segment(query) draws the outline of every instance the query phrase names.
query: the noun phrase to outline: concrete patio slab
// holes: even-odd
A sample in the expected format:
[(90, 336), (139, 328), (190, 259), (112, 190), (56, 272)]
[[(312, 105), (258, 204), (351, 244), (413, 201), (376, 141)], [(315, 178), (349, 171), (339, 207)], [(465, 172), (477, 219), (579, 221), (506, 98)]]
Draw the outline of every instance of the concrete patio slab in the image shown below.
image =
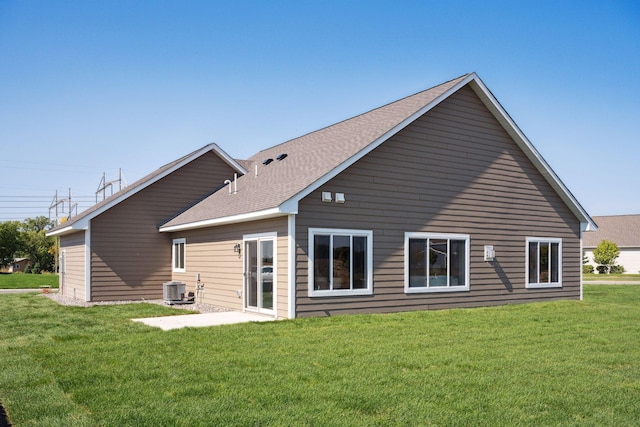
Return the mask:
[(277, 320), (275, 317), (245, 312), (230, 311), (226, 312), (221, 312), (170, 316), (147, 318), (132, 319), (133, 321), (143, 323), (149, 326), (158, 327), (165, 331), (187, 327), (205, 327), (232, 324), (254, 322), (264, 322)]

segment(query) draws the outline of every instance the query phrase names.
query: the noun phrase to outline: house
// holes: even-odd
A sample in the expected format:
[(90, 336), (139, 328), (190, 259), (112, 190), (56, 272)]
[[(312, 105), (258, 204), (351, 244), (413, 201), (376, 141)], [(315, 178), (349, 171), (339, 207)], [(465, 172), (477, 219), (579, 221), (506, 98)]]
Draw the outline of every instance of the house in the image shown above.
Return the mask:
[(593, 260), (593, 251), (603, 239), (616, 243), (620, 251), (620, 255), (616, 261), (616, 265), (620, 265), (624, 267), (626, 273), (630, 273), (635, 274), (640, 273), (640, 215), (617, 215), (613, 216), (596, 216), (592, 219), (599, 225), (597, 231), (584, 233), (583, 247), (589, 263), (595, 267), (596, 263)]
[(208, 146), (160, 169), (48, 233), (59, 237), (63, 256), (62, 293), (87, 300), (160, 298), (164, 281), (182, 282), (199, 302), (286, 318), (479, 306), (582, 298), (581, 263), (581, 233), (597, 226), (475, 73), (471, 73), (357, 116), (262, 151), (245, 161), (234, 160), (217, 146)]
[(23, 257), (21, 258), (15, 258), (13, 262), (9, 265), (5, 267), (0, 268), (0, 273), (5, 273), (24, 272), (31, 263), (29, 259)]

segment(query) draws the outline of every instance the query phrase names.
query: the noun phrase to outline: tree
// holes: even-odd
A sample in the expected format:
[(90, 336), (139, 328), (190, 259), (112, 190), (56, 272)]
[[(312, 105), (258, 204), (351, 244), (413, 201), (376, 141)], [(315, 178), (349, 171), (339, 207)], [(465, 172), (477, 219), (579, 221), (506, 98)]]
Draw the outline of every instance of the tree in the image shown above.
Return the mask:
[(616, 260), (620, 253), (618, 246), (613, 242), (606, 240), (602, 240), (594, 250), (593, 252), (594, 262), (599, 265), (598, 271), (606, 274), (610, 272), (611, 267), (615, 265)]
[(8, 221), (4, 222), (0, 222), (0, 266), (4, 267), (10, 265), (13, 261), (21, 245), (20, 232), (20, 222), (16, 221)]
[(28, 218), (22, 223), (21, 244), (20, 252), (31, 260), (32, 264), (32, 272), (37, 273), (41, 271), (54, 271), (55, 251), (55, 238), (46, 236), (46, 231), (53, 226), (53, 222), (44, 216), (40, 216), (35, 218)]
[(594, 272), (594, 268), (593, 266), (589, 264), (589, 259), (584, 249), (582, 251), (582, 265), (583, 263), (582, 270), (583, 274), (590, 274)]
[(28, 218), (24, 220), (23, 227), (24, 231), (45, 232), (49, 229), (54, 225), (51, 220), (44, 216), (39, 216), (35, 218)]

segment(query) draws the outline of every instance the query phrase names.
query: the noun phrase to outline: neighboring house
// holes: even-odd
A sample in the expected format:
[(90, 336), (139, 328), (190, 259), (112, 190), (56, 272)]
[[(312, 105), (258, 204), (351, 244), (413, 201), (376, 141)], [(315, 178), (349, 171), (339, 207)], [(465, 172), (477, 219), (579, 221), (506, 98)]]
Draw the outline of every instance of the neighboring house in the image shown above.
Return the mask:
[(590, 264), (594, 266), (598, 266), (593, 260), (593, 251), (603, 239), (614, 242), (620, 250), (619, 258), (616, 260), (616, 264), (625, 267), (625, 273), (640, 274), (640, 215), (617, 215), (615, 216), (597, 216), (592, 218), (598, 225), (597, 231), (584, 233), (583, 247)]
[[(282, 318), (482, 306), (581, 297), (581, 233), (597, 226), (528, 140), (476, 74), (472, 73), (260, 152), (245, 161), (235, 161), (216, 146), (209, 146), (165, 167), (48, 233), (61, 237), (63, 294), (89, 300), (161, 298), (163, 281), (179, 281), (202, 302), (232, 309), (260, 312)], [(214, 164), (193, 173), (191, 164), (202, 158)]]
[(12, 264), (9, 265), (0, 269), (0, 273), (5, 273), (24, 272), (27, 267), (31, 264), (29, 258), (15, 258)]

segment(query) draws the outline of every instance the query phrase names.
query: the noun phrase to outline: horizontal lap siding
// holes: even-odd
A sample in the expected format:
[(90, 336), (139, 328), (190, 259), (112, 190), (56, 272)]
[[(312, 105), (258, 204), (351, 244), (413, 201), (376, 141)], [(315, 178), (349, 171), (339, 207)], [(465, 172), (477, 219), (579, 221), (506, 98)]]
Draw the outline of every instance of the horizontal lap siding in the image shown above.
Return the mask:
[[(296, 275), (296, 308), (298, 316), (326, 315), (363, 312), (384, 312), (461, 307), (470, 307), (546, 300), (580, 298), (580, 224), (561, 199), (470, 89), (464, 88), (301, 201), (296, 221), (297, 264)], [(374, 252), (374, 292), (372, 296), (318, 298), (308, 298), (307, 273), (308, 227), (318, 227), (373, 230)], [(404, 294), (404, 232), (458, 233), (470, 235), (470, 292)], [(558, 289), (525, 289), (526, 237), (561, 237), (563, 241), (563, 287)], [(342, 204), (321, 202), (321, 191), (345, 192), (346, 203)], [(483, 261), (483, 245), (494, 245), (497, 260), (491, 264)]]
[(79, 232), (69, 235), (60, 237), (60, 250), (64, 252), (64, 271), (61, 275), (62, 289), (62, 294), (66, 297), (85, 300), (85, 263), (86, 255), (85, 232)]
[(223, 185), (224, 180), (232, 178), (234, 170), (213, 153), (207, 153), (158, 181), (105, 212), (91, 221), (91, 233), (92, 261), (91, 265), (92, 289), (92, 300), (153, 299), (162, 298), (162, 283), (171, 280), (171, 251), (172, 243), (169, 235), (158, 231), (159, 225), (182, 211)]
[(237, 291), (243, 292), (243, 253), (239, 254), (234, 252), (234, 245), (242, 243), (244, 235), (277, 232), (277, 264), (276, 268), (277, 286), (277, 316), (284, 318), (288, 316), (288, 266), (287, 262), (288, 240), (287, 217), (282, 217), (267, 220), (255, 221), (234, 225), (220, 226), (173, 233), (171, 239), (186, 238), (186, 249), (185, 253), (186, 273), (173, 273), (172, 280), (184, 282), (187, 286), (187, 291), (195, 292), (196, 286), (196, 274), (199, 273), (201, 282), (204, 283), (204, 293), (200, 296), (203, 303), (236, 310), (243, 310), (243, 298), (238, 296)]

